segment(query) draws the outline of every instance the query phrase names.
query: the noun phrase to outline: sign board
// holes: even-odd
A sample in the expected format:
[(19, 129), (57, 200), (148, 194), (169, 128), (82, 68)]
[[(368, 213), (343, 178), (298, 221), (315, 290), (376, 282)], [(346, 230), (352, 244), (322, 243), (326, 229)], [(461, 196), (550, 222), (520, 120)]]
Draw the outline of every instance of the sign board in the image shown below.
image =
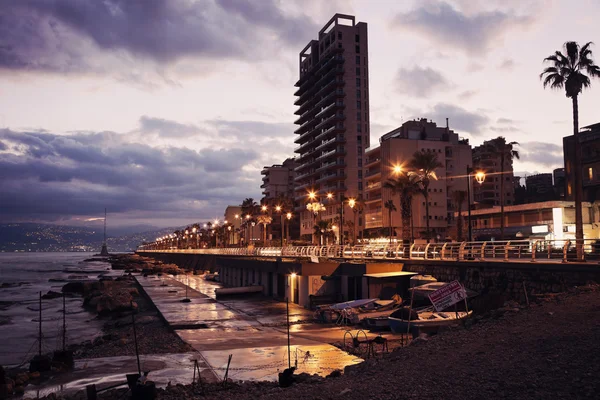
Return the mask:
[(467, 298), (466, 291), (461, 284), (457, 281), (453, 281), (443, 286), (429, 295), (429, 298), (437, 311), (441, 311)]
[(319, 263), (319, 258), (316, 256), (310, 256), (310, 261), (313, 263)]

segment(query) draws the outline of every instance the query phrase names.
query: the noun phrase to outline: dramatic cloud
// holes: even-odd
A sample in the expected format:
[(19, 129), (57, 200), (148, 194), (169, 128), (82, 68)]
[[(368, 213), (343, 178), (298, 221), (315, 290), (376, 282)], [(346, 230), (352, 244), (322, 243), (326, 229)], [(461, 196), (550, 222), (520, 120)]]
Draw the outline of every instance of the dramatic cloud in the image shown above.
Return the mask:
[(400, 13), (393, 19), (392, 26), (407, 31), (417, 32), (438, 43), (466, 51), (473, 54), (486, 52), (499, 42), (507, 32), (515, 28), (528, 26), (532, 21), (532, 17), (515, 15), (511, 12), (497, 11), (482, 11), (470, 14), (464, 13), (445, 2), (423, 2), (419, 7), (405, 13)]
[(416, 66), (412, 69), (400, 68), (396, 75), (395, 82), (396, 90), (401, 93), (417, 97), (427, 97), (437, 92), (445, 90), (451, 86), (447, 79), (439, 72), (431, 68), (423, 68)]
[(563, 151), (562, 146), (556, 144), (541, 142), (522, 142), (517, 148), (520, 154), (521, 161), (541, 165), (545, 167), (560, 167), (564, 164)]
[(142, 116), (140, 119), (140, 127), (142, 132), (147, 133), (154, 133), (160, 136), (168, 138), (188, 137), (196, 134), (200, 132), (200, 128), (190, 124), (182, 124), (172, 121), (158, 118), (154, 118), (146, 116)]
[[(229, 137), (230, 133), (223, 131), (221, 137), (238, 145), (219, 146), (216, 142), (197, 150), (170, 145), (153, 147), (143, 141), (143, 134), (155, 130), (169, 136), (192, 134), (201, 129), (195, 126), (146, 116), (140, 119), (140, 132), (117, 133), (111, 132), (77, 132), (65, 135), (42, 132), (0, 130), (0, 172), (0, 221), (31, 220), (50, 222), (67, 218), (93, 216), (107, 206), (123, 223), (134, 214), (140, 220), (147, 219), (157, 224), (170, 224), (174, 218), (206, 219), (221, 215), (226, 204), (240, 204), (242, 199), (251, 196), (260, 198), (260, 166), (269, 161), (280, 162), (285, 158), (280, 156), (281, 146), (271, 145), (269, 155), (260, 155), (254, 143), (261, 142), (257, 139)], [(266, 132), (276, 132), (278, 125), (252, 121), (220, 121), (220, 126), (235, 127), (241, 131), (248, 126), (260, 127)], [(210, 126), (214, 122), (203, 122), (202, 125)], [(141, 134), (142, 141), (138, 141), (136, 134)]]
[[(280, 3), (273, 0), (264, 0), (252, 3), (234, 0), (204, 1), (166, 0), (128, 1), (118, 0), (90, 1), (70, 0), (22, 0), (5, 2), (0, 9), (0, 68), (15, 70), (36, 70), (58, 72), (93, 72), (100, 73), (136, 59), (135, 70), (143, 66), (143, 59), (159, 65), (172, 63), (187, 57), (261, 59), (261, 49), (267, 46), (274, 52), (281, 46), (301, 46), (317, 29), (317, 25), (304, 14), (289, 15), (283, 12)], [(130, 78), (135, 78), (135, 72), (131, 72)]]

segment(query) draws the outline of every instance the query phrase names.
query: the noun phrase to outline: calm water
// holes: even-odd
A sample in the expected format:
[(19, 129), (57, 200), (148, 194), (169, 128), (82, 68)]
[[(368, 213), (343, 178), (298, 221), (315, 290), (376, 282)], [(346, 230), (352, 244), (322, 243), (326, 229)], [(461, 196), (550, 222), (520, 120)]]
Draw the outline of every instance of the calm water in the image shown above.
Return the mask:
[[(60, 292), (63, 285), (69, 281), (96, 279), (101, 274), (115, 274), (110, 269), (110, 264), (105, 262), (83, 262), (84, 259), (92, 257), (92, 253), (0, 253), (0, 287), (0, 321), (0, 365), (14, 365), (27, 361), (38, 351), (39, 307), (39, 292), (46, 293), (50, 290)], [(66, 297), (67, 343), (76, 343), (92, 339), (100, 333), (102, 322), (95, 320), (95, 315), (82, 309), (82, 297)], [(62, 347), (62, 298), (42, 300), (42, 329), (43, 335), (42, 348), (45, 353)]]

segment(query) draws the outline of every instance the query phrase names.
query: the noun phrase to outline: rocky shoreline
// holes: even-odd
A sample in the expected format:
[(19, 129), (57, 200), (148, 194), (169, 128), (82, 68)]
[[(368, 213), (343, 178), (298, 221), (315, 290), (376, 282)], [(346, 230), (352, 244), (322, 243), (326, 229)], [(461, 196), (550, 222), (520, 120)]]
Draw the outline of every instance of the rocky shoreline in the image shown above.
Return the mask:
[[(144, 294), (131, 273), (158, 274), (178, 274), (186, 272), (171, 264), (165, 264), (133, 255), (119, 255), (108, 258), (113, 270), (123, 270), (123, 275), (118, 277), (102, 276), (96, 281), (77, 281), (66, 283), (62, 288), (61, 293), (50, 291), (42, 296), (45, 300), (60, 297), (64, 294), (68, 296), (81, 296), (83, 308), (96, 314), (96, 319), (103, 321), (102, 334), (92, 339), (76, 344), (69, 345), (67, 350), (72, 352), (74, 360), (129, 355), (135, 355), (131, 313), (134, 312), (137, 332), (138, 348), (140, 354), (161, 354), (190, 352), (195, 351), (165, 325), (154, 305)], [(53, 364), (51, 372), (28, 372), (26, 365), (19, 369), (0, 370), (0, 400), (13, 394), (18, 395), (23, 393), (27, 384), (41, 382), (64, 370), (63, 366)], [(47, 354), (48, 359), (52, 359), (52, 354)], [(98, 261), (96, 258), (88, 261)]]
[[(529, 306), (512, 303), (471, 321), (465, 326), (460, 326), (430, 337), (425, 336), (413, 341), (410, 346), (396, 349), (387, 355), (345, 368), (344, 373), (334, 373), (330, 377), (300, 376), (297, 382), (289, 388), (281, 388), (273, 382), (252, 382), (194, 385), (174, 385), (158, 390), (158, 399), (188, 399), (200, 397), (207, 399), (279, 399), (283, 398), (306, 399), (467, 399), (596, 398), (600, 385), (600, 366), (595, 357), (600, 349), (600, 286), (591, 284), (583, 287), (574, 287), (566, 293), (536, 296)], [(123, 389), (103, 394), (102, 399), (118, 398), (126, 393)], [(65, 399), (83, 399), (83, 397), (72, 396)], [(59, 399), (55, 396), (48, 399)]]

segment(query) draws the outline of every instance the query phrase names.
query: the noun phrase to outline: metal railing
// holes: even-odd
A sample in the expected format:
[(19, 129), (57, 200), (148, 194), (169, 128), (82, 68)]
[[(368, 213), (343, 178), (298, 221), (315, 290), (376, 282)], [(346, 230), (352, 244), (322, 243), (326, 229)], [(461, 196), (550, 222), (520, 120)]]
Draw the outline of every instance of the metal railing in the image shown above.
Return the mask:
[[(314, 246), (257, 247), (243, 247), (196, 249), (155, 249), (150, 245), (138, 248), (139, 252), (185, 253), (261, 257), (315, 257), (339, 259), (409, 260), (467, 261), (524, 262), (561, 262), (576, 261), (576, 252), (574, 240), (512, 240), (510, 241), (446, 242), (442, 243), (418, 243), (406, 244), (388, 243), (374, 244)], [(584, 254), (586, 258), (600, 258), (600, 241), (594, 240), (584, 240)]]

